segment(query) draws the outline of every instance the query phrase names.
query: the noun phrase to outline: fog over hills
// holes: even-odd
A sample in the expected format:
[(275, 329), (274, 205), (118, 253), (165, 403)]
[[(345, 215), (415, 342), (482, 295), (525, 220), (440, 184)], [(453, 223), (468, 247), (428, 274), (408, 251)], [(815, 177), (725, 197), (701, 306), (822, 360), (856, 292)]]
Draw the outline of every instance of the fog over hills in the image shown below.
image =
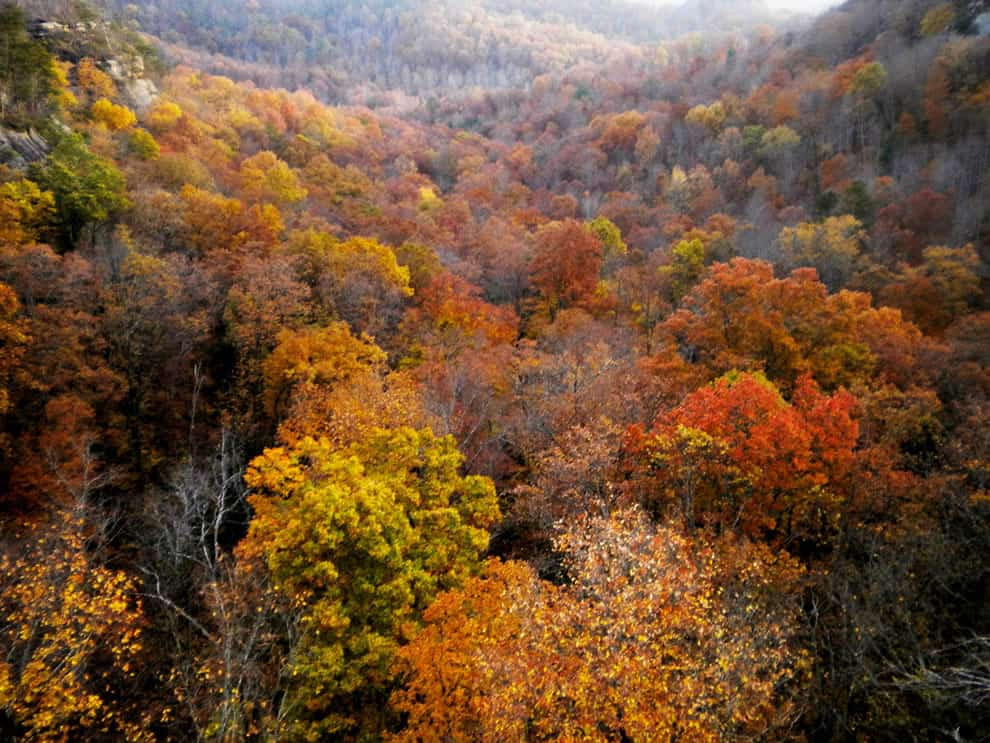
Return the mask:
[(104, 6), (126, 25), (153, 34), (164, 42), (168, 57), (220, 73), (288, 87), (307, 87), (326, 100), (341, 102), (385, 101), (406, 107), (434, 92), (449, 94), (480, 87), (494, 90), (525, 86), (537, 76), (583, 63), (599, 64), (630, 51), (629, 45), (653, 46), (693, 32), (743, 34), (767, 22), (786, 23), (762, 1), (693, 0), (677, 4), (647, 4), (623, 0), (548, 0), (539, 4), (517, 0), (361, 0), (287, 0), (218, 2), (214, 0), (157, 0), (137, 4), (116, 0), (102, 0)]

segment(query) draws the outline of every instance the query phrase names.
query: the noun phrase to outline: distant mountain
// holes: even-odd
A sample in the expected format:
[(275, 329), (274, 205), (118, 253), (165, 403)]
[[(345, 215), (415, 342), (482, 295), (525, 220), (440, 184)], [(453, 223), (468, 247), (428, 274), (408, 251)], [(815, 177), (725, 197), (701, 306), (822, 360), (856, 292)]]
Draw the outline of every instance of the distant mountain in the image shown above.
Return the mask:
[(274, 0), (259, 3), (252, 0), (147, 0), (135, 4), (123, 0), (95, 0), (124, 26), (147, 33), (160, 39), (170, 59), (238, 79), (250, 79), (263, 86), (306, 87), (326, 101), (400, 105), (407, 97), (418, 101), (471, 90), (502, 90), (528, 86), (537, 76), (583, 64), (598, 64), (628, 54), (633, 45), (653, 45), (696, 31), (737, 33), (775, 19), (764, 1), (690, 0), (680, 5), (648, 4), (631, 0), (547, 0), (537, 3), (520, 0)]
[(704, 30), (739, 30), (779, 18), (781, 14), (773, 11), (764, 0), (687, 0), (667, 12), (666, 16), (671, 26), (683, 33)]

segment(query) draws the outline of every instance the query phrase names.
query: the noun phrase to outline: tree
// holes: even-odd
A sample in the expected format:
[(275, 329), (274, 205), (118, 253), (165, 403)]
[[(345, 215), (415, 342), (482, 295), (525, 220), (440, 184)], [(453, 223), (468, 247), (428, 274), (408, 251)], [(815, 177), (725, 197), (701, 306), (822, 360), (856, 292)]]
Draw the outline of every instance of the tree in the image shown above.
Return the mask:
[(20, 556), (0, 555), (0, 610), (4, 619), (0, 629), (4, 651), (0, 658), (0, 707), (20, 730), (26, 740), (52, 740), (99, 735), (137, 740), (151, 740), (141, 716), (123, 708), (115, 695), (136, 676), (141, 645), (142, 606), (135, 599), (135, 583), (126, 573), (101, 565), (86, 549), (87, 526), (79, 509), (61, 509), (52, 514), (50, 521), (14, 535), (22, 551)]
[(782, 157), (796, 148), (801, 142), (801, 138), (794, 130), (787, 126), (782, 125), (764, 132), (760, 141), (761, 152), (766, 156), (771, 158)]
[(658, 515), (673, 504), (689, 529), (700, 523), (716, 523), (722, 528), (736, 527), (752, 538), (774, 533), (783, 539), (830, 539), (842, 512), (842, 500), (859, 430), (852, 416), (856, 400), (844, 391), (827, 398), (808, 377), (800, 379), (791, 405), (785, 401), (773, 385), (760, 375), (730, 374), (690, 394), (680, 406), (661, 418), (644, 447), (654, 480), (646, 486), (645, 499)]
[(145, 120), (149, 128), (153, 131), (160, 133), (167, 131), (176, 125), (182, 118), (184, 113), (181, 107), (176, 103), (172, 101), (163, 100), (158, 102), (146, 115)]
[(670, 298), (673, 304), (678, 303), (684, 296), (698, 281), (704, 273), (706, 253), (705, 246), (699, 238), (681, 240), (671, 250), (671, 263), (661, 269), (662, 274), (670, 278)]
[(732, 370), (760, 370), (787, 394), (801, 375), (809, 372), (822, 387), (832, 389), (859, 381), (869, 384), (882, 383), (877, 374), (901, 384), (921, 373), (917, 358), (929, 348), (918, 329), (890, 308), (874, 308), (868, 295), (844, 290), (830, 296), (813, 269), (797, 269), (784, 279), (774, 278), (772, 266), (768, 263), (737, 258), (727, 263), (713, 263), (704, 279), (684, 298), (679, 309), (662, 324), (661, 329), (671, 349), (676, 349), (683, 358), (707, 368), (713, 378)]
[(707, 130), (709, 134), (714, 135), (718, 133), (727, 116), (725, 108), (721, 102), (716, 102), (708, 106), (700, 104), (689, 110), (685, 116), (685, 122), (702, 128)]
[[(532, 662), (531, 652), (541, 649), (522, 631), (534, 608), (541, 606), (540, 585), (535, 573), (525, 563), (488, 561), (481, 576), (468, 580), (462, 589), (440, 594), (424, 613), (425, 626), (407, 647), (399, 649), (396, 664), (406, 683), (390, 697), (392, 706), (409, 719), (404, 730), (395, 737), (399, 740), (489, 741), (519, 736), (533, 707), (529, 680), (539, 678), (540, 667), (528, 674), (526, 665)], [(496, 666), (496, 653), (512, 664)]]
[(923, 117), (929, 136), (933, 139), (938, 139), (946, 135), (949, 125), (949, 120), (947, 108), (950, 104), (951, 86), (948, 59), (940, 56), (933, 61), (929, 69), (928, 74), (924, 87), (924, 96), (922, 102)]
[(184, 240), (192, 249), (201, 254), (219, 250), (234, 250), (240, 243), (241, 226), (245, 209), (243, 202), (201, 189), (186, 182), (179, 192), (184, 230)]
[(289, 687), (281, 704), (287, 739), (309, 740), (346, 731), (362, 730), (367, 734), (382, 731), (382, 709), (373, 700), (383, 700), (394, 678), (390, 666), (408, 622), (416, 622), (438, 592), (459, 586), (475, 572), (488, 542), (487, 528), (498, 518), (498, 507), (490, 480), (457, 474), (462, 460), (451, 437), (436, 438), (427, 430), (402, 429), (382, 432), (337, 453), (327, 440), (305, 439), (292, 449), (270, 449), (252, 462), (245, 479), (254, 493), (248, 498), (255, 512), (246, 540), (237, 548), (240, 557), (260, 556), (270, 573), (274, 589), (302, 613), (298, 633), (290, 654)]
[(137, 248), (126, 229), (120, 228), (114, 236), (116, 256), (107, 260), (99, 325), (106, 361), (125, 381), (125, 391), (118, 410), (118, 422), (126, 426), (126, 439), (122, 444), (137, 473), (144, 476), (157, 472), (170, 453), (183, 449), (188, 438), (198, 387), (202, 385), (201, 367), (197, 367), (204, 347), (210, 337), (211, 311), (215, 305), (214, 287), (199, 267), (191, 264), (180, 254), (152, 255)]
[(285, 413), (294, 394), (301, 388), (317, 385), (332, 386), (385, 361), (387, 357), (368, 337), (354, 337), (344, 322), (334, 322), (326, 326), (295, 331), (290, 329), (280, 330), (275, 339), (277, 345), (261, 366), (265, 384), (265, 405), (269, 416), (277, 417)]
[(926, 13), (921, 22), (920, 27), (921, 34), (924, 36), (931, 36), (946, 32), (952, 27), (956, 19), (953, 4), (949, 2), (945, 2), (933, 7)]
[[(557, 436), (552, 446), (536, 455), (527, 483), (518, 486), (511, 492), (511, 505), (502, 528), (526, 533), (516, 539), (516, 549), (526, 549), (524, 540), (532, 542), (537, 549), (548, 552), (557, 525), (585, 515), (607, 516), (617, 509), (622, 493), (619, 463), (623, 452), (623, 428), (604, 417), (585, 425), (576, 425)], [(551, 556), (544, 561), (551, 562), (555, 559)]]
[(553, 222), (541, 227), (535, 235), (535, 246), (530, 266), (530, 280), (543, 296), (543, 304), (552, 320), (559, 310), (588, 299), (597, 288), (603, 253), (603, 245), (601, 239), (582, 224), (571, 218), (562, 222)]
[(83, 57), (76, 66), (76, 78), (79, 85), (90, 96), (99, 96), (103, 98), (112, 98), (117, 96), (117, 89), (111, 77), (97, 67), (96, 62), (90, 57)]
[(900, 275), (881, 290), (880, 297), (885, 303), (903, 310), (908, 318), (928, 333), (940, 333), (975, 306), (981, 295), (979, 272), (980, 260), (972, 244), (959, 248), (936, 246), (927, 248), (922, 252), (923, 263), (919, 266), (902, 266)]
[(603, 247), (603, 263), (608, 264), (614, 262), (627, 254), (628, 248), (622, 237), (621, 231), (611, 220), (603, 216), (599, 216), (588, 223), (588, 229), (599, 238)]
[(11, 118), (36, 117), (44, 113), (49, 105), (51, 96), (57, 91), (59, 78), (54, 61), (43, 45), (33, 40), (27, 35), (25, 12), (12, 2), (5, 2), (0, 8), (0, 119), (7, 120)]
[(165, 487), (151, 491), (141, 513), (139, 566), (144, 576), (144, 595), (149, 601), (149, 615), (160, 638), (151, 649), (168, 657), (158, 658), (166, 691), (173, 696), (162, 699), (161, 724), (184, 717), (178, 710), (186, 711), (197, 739), (228, 743), (277, 734), (278, 723), (271, 706), (285, 659), (281, 639), (297, 617), (270, 589), (262, 565), (247, 560), (238, 562), (230, 552), (229, 533), (242, 527), (247, 510), (243, 452), (232, 432), (223, 429), (212, 455), (202, 460), (190, 457), (167, 474)]
[(299, 329), (312, 319), (311, 293), (309, 287), (297, 280), (294, 263), (285, 255), (266, 258), (245, 257), (239, 263), (232, 285), (228, 291), (223, 312), (225, 339), (236, 353), (235, 379), (232, 388), (232, 406), (247, 416), (246, 426), (258, 422), (262, 416), (264, 389), (262, 363), (276, 346), (279, 332), (286, 329)]
[(849, 214), (839, 217), (828, 217), (821, 223), (802, 223), (795, 226), (783, 228), (777, 240), (782, 255), (791, 269), (809, 265), (815, 268), (822, 280), (833, 292), (846, 285), (851, 277), (861, 250), (861, 243), (865, 236), (859, 221)]
[(160, 147), (155, 139), (147, 130), (140, 128), (135, 128), (131, 133), (128, 139), (128, 143), (130, 150), (142, 160), (152, 161), (158, 159), (161, 151)]
[(888, 76), (887, 71), (883, 64), (875, 61), (866, 63), (857, 70), (851, 81), (849, 92), (863, 101), (867, 101), (879, 94), (887, 86)]
[(631, 151), (637, 139), (638, 134), (645, 124), (646, 120), (641, 112), (633, 110), (603, 117), (592, 122), (592, 127), (601, 131), (597, 144), (603, 151), (608, 152), (615, 150)]
[(22, 435), (20, 443), (23, 452), (16, 460), (11, 477), (12, 490), (26, 496), (23, 501), (34, 506), (49, 507), (53, 504), (65, 505), (90, 501), (95, 495), (120, 479), (117, 469), (106, 464), (100, 454), (103, 447), (94, 409), (76, 395), (65, 393), (52, 398), (44, 407), (43, 420), (37, 423), (37, 436)]
[(103, 124), (112, 131), (126, 130), (136, 125), (138, 119), (133, 112), (126, 107), (113, 103), (105, 98), (100, 98), (91, 105), (90, 112), (93, 120)]
[(27, 179), (0, 184), (0, 240), (14, 244), (26, 243), (39, 240), (47, 230), (54, 216), (55, 201), (51, 192), (41, 190), (36, 183)]
[(840, 209), (858, 220), (867, 228), (872, 227), (875, 208), (874, 202), (863, 182), (858, 180), (852, 182), (842, 191), (840, 201)]
[[(14, 375), (26, 350), (30, 339), (27, 333), (27, 325), (20, 315), (20, 304), (14, 291), (6, 284), (0, 283), (0, 417), (8, 412), (11, 402), (9, 389)], [(0, 438), (1, 443), (7, 443)]]
[(558, 542), (569, 581), (560, 587), (538, 580), (530, 568), (518, 563), (489, 563), (485, 573), (458, 590), (441, 595), (425, 614), (427, 625), (399, 655), (399, 668), (408, 676), (406, 687), (392, 695), (392, 705), (408, 716), (408, 725), (395, 740), (624, 740), (687, 739), (703, 741), (785, 738), (800, 705), (799, 675), (808, 663), (796, 643), (798, 608), (793, 592), (801, 571), (792, 560), (747, 542), (722, 539), (711, 549), (671, 528), (650, 526), (637, 512), (621, 512), (610, 518), (577, 519)]
[(79, 134), (72, 133), (64, 136), (45, 160), (32, 166), (31, 177), (42, 188), (54, 193), (57, 214), (66, 247), (74, 245), (87, 225), (106, 221), (114, 214), (126, 208), (129, 203), (125, 194), (125, 181), (123, 176), (113, 164), (90, 151)]
[(480, 290), (463, 279), (443, 269), (427, 285), (422, 288), (416, 298), (416, 306), (406, 313), (402, 323), (402, 330), (416, 346), (412, 351), (427, 354), (430, 350), (442, 353), (449, 358), (457, 355), (466, 348), (514, 342), (518, 334), (518, 319), (509, 308), (493, 305), (480, 298)]
[(314, 296), (333, 317), (347, 322), (355, 332), (377, 335), (392, 330), (398, 322), (402, 303), (414, 293), (409, 285), (410, 273), (407, 267), (399, 265), (394, 252), (390, 247), (370, 238), (353, 237), (341, 242), (325, 232), (310, 229), (291, 233), (285, 252), (301, 261), (301, 278), (312, 287)]
[(243, 161), (240, 168), (241, 187), (248, 200), (266, 200), (281, 206), (302, 201), (307, 195), (307, 190), (300, 185), (296, 174), (288, 164), (281, 160), (271, 151), (263, 151)]
[(405, 242), (394, 249), (394, 254), (399, 265), (407, 268), (410, 272), (409, 285), (417, 293), (431, 282), (436, 275), (442, 270), (442, 264), (435, 250), (428, 246), (416, 243)]

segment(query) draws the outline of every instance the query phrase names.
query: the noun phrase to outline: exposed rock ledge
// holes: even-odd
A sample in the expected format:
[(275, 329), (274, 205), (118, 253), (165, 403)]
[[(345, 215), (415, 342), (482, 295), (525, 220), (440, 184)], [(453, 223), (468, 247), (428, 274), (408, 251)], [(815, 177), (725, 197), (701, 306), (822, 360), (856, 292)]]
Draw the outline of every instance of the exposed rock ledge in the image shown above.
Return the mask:
[(152, 81), (146, 78), (139, 78), (123, 82), (122, 86), (126, 95), (130, 100), (134, 108), (140, 112), (150, 107), (155, 101), (159, 94), (157, 87)]
[[(145, 67), (143, 58), (131, 49), (117, 56), (97, 59), (97, 64), (117, 83), (123, 94), (126, 102), (139, 112), (143, 111), (152, 105), (160, 93), (154, 82), (144, 77)], [(104, 21), (92, 22), (65, 23), (48, 19), (37, 18), (29, 23), (29, 32), (37, 39), (61, 40), (69, 42), (76, 41), (76, 45), (70, 45), (56, 53), (75, 63), (87, 47), (86, 40), (102, 34), (109, 44), (108, 33), (111, 27)]]
[(118, 84), (129, 104), (139, 112), (143, 111), (152, 105), (159, 95), (159, 91), (153, 81), (144, 77), (144, 60), (139, 56), (135, 55), (124, 58), (113, 58), (101, 60), (99, 64), (111, 77)]
[(44, 158), (50, 150), (49, 145), (37, 131), (30, 129), (26, 132), (21, 132), (0, 126), (0, 163), (16, 169), (23, 170), (32, 162)]

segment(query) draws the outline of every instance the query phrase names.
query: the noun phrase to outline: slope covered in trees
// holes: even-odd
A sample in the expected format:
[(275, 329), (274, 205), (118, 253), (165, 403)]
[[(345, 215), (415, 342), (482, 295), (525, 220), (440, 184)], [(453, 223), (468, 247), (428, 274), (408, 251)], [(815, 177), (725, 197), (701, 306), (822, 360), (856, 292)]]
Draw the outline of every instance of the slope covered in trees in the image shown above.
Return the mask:
[(160, 36), (171, 59), (211, 71), (269, 86), (306, 87), (325, 101), (407, 108), (444, 97), (458, 97), (465, 89), (501, 90), (526, 88), (534, 77), (585, 63), (597, 64), (633, 53), (636, 44), (654, 44), (693, 32), (726, 32), (753, 28), (775, 17), (761, 0), (746, 2), (708, 2), (699, 8), (695, 0), (682, 5), (618, 0), (591, 3), (569, 0), (535, 3), (500, 0), (466, 3), (455, 0), (427, 3), (410, 0), (326, 0), (280, 0), (276, 2), (149, 2), (134, 4), (113, 0), (100, 1), (124, 25)]
[[(990, 314), (988, 261), (990, 38), (975, 32), (980, 3), (851, 1), (812, 22), (666, 38), (644, 7), (487, 2), (455, 5), (295, 3), (140, 3), (105, 20), (81, 3), (36, 1), (0, 7), (2, 141), (41, 140), (45, 147), (0, 153), (0, 649), (0, 737), (29, 740), (727, 740), (974, 739), (987, 730), (990, 566)], [(161, 65), (153, 47), (182, 52), (210, 69)], [(431, 13), (460, 19), (442, 32)]]

